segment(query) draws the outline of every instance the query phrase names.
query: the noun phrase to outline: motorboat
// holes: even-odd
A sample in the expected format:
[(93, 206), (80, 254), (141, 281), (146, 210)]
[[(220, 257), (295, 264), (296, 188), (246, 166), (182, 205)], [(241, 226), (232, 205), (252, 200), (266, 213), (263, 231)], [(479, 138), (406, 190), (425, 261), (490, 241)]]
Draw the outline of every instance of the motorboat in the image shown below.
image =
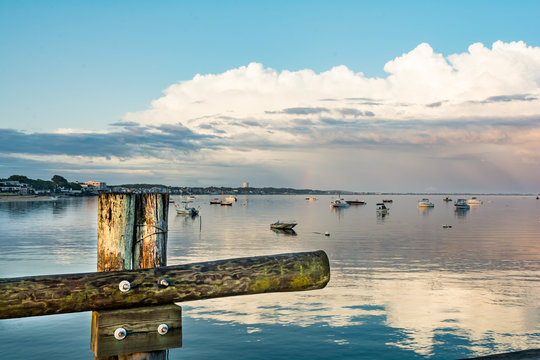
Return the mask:
[(226, 201), (221, 201), (220, 204), (222, 206), (232, 206), (233, 203), (234, 202), (230, 201), (224, 200)]
[(289, 220), (281, 221), (278, 219), (276, 222), (271, 224), (270, 227), (271, 229), (284, 230), (292, 230), (297, 224), (297, 222), (293, 220)]
[(332, 201), (330, 206), (334, 208), (350, 207), (348, 206), (350, 206), (343, 198), (339, 198), (333, 201)]
[(383, 201), (382, 199), (383, 203), (393, 203), (393, 200), (391, 199), (383, 199)]
[(434, 205), (433, 203), (429, 201), (430, 200), (425, 198), (419, 201), (418, 202), (418, 207), (434, 207)]
[(238, 199), (234, 196), (229, 196), (224, 199), (227, 201), (232, 202), (236, 202), (237, 200)]
[(346, 204), (347, 203), (350, 205), (365, 205), (366, 203), (365, 201), (361, 201), (357, 199), (355, 200), (346, 200)]
[(454, 205), (455, 205), (456, 210), (463, 210), (470, 209), (470, 205), (468, 204), (466, 199), (457, 199), (457, 200)]
[(311, 201), (317, 201), (318, 199), (314, 197), (307, 197), (306, 200)]
[(448, 197), (447, 197), (442, 200), (445, 202), (450, 202), (453, 200)]
[(382, 214), (387, 214), (389, 210), (384, 203), (378, 203), (376, 204), (377, 208), (377, 213)]
[(193, 195), (191, 195), (186, 198), (189, 200), (194, 200), (197, 198)]
[(178, 215), (182, 215), (195, 216), (199, 214), (199, 210), (193, 207), (189, 207), (186, 205), (183, 207), (176, 206), (176, 211)]
[(472, 205), (480, 205), (484, 203), (482, 201), (477, 199), (476, 197), (472, 197), (471, 199), (467, 200), (467, 204)]
[(210, 199), (210, 204), (219, 204), (217, 205), (221, 204), (221, 200), (219, 198), (215, 198), (211, 200)]

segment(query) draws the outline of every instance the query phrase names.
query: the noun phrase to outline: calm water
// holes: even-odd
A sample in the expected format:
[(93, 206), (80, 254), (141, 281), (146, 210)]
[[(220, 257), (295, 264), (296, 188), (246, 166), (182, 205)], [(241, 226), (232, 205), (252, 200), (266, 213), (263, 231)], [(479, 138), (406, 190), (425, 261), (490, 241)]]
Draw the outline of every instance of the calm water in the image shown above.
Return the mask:
[[(194, 203), (201, 208), (201, 216), (192, 219), (177, 215), (170, 208), (168, 265), (236, 257), (324, 249), (330, 257), (332, 278), (326, 289), (307, 292), (254, 295), (183, 303), (183, 348), (170, 351), (170, 359), (289, 359), (452, 359), (540, 347), (540, 202), (531, 197), (482, 197), (484, 204), (456, 214), (453, 203), (444, 203), (441, 196), (431, 198), (435, 208), (420, 211), (416, 205), (419, 196), (394, 196), (389, 216), (376, 216), (375, 205), (382, 197), (372, 196), (360, 197), (369, 204), (335, 211), (329, 207), (332, 196), (320, 196), (316, 202), (305, 201), (303, 196), (240, 196), (232, 207), (210, 206), (208, 196), (201, 196)], [(22, 202), (0, 203), (1, 242), (0, 273), (2, 277), (94, 271), (96, 266), (97, 198), (45, 202)], [(2, 359), (24, 358), (93, 359), (90, 347), (91, 312), (0, 321), (0, 353)], [(298, 220), (295, 236), (271, 231), (268, 225), (277, 218)], [(442, 224), (453, 225), (448, 230)]]

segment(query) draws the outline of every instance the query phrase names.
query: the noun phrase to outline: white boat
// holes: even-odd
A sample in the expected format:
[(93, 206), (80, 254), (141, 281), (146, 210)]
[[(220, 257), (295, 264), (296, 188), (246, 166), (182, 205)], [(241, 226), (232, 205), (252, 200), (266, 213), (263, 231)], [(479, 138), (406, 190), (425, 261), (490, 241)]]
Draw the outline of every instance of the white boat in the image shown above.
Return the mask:
[(434, 205), (433, 203), (429, 201), (430, 200), (425, 198), (419, 201), (418, 202), (418, 207), (434, 207)]
[(236, 202), (237, 200), (237, 198), (233, 196), (229, 196), (224, 199), (227, 201), (232, 202)]
[(377, 213), (382, 214), (387, 214), (389, 210), (384, 203), (378, 203), (376, 204), (377, 208)]
[(310, 201), (314, 201), (319, 200), (317, 198), (313, 197), (307, 197), (306, 200)]
[(343, 198), (339, 198), (331, 202), (330, 206), (334, 208), (348, 207), (350, 206)]
[(472, 205), (480, 205), (484, 203), (482, 201), (477, 199), (476, 197), (472, 197), (471, 199), (467, 200), (467, 204)]
[(456, 210), (463, 210), (470, 209), (470, 205), (468, 204), (466, 199), (457, 199), (457, 200), (454, 205), (455, 205)]
[(286, 230), (292, 230), (297, 224), (297, 222), (293, 220), (289, 220), (281, 221), (278, 219), (276, 222), (271, 224), (270, 227), (271, 229)]
[(176, 211), (178, 215), (184, 215), (195, 216), (199, 214), (199, 210), (193, 207), (189, 207), (186, 205), (185, 205), (182, 207), (176, 206)]

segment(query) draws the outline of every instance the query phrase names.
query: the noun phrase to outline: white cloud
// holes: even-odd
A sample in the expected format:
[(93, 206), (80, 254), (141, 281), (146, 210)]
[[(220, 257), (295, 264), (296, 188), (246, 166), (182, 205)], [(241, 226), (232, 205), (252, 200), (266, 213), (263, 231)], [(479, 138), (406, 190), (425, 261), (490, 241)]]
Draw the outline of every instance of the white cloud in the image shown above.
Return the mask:
[[(194, 179), (200, 184), (239, 184), (247, 178), (261, 186), (283, 186), (325, 188), (339, 187), (354, 190), (413, 191), (435, 186), (440, 189), (472, 191), (490, 187), (489, 191), (537, 191), (540, 175), (536, 165), (540, 164), (540, 49), (521, 42), (505, 43), (497, 40), (490, 48), (478, 43), (472, 44), (465, 53), (442, 55), (425, 43), (387, 62), (384, 68), (389, 75), (383, 78), (369, 78), (342, 65), (320, 73), (307, 69), (296, 71), (279, 71), (254, 63), (217, 74), (196, 75), (193, 79), (174, 84), (165, 89), (162, 97), (153, 101), (150, 110), (126, 114), (123, 122), (114, 124), (114, 133), (126, 146), (116, 141), (108, 142), (106, 152), (117, 151), (108, 158), (120, 157), (122, 161), (118, 168), (147, 170), (135, 157), (164, 159), (170, 165), (156, 170), (168, 174), (172, 184)], [(455, 187), (442, 174), (465, 168), (476, 169), (474, 179), (455, 178)], [(66, 135), (65, 139), (88, 138), (90, 132), (62, 129), (57, 133)], [(101, 144), (111, 137), (93, 132), (92, 142), (85, 142), (86, 146)], [(302, 182), (295, 171), (313, 173), (316, 182)], [(419, 179), (417, 173), (427, 174), (427, 166), (438, 168), (437, 175)], [(125, 149), (135, 138), (140, 145), (137, 155)], [(396, 171), (405, 166), (400, 158), (407, 158), (410, 174)], [(337, 181), (328, 168), (348, 175)], [(478, 158), (494, 165), (479, 170)], [(386, 184), (384, 179), (398, 179), (402, 186), (398, 189), (394, 182)], [(355, 180), (359, 175), (363, 179), (361, 189)], [(452, 161), (440, 162), (444, 159), (461, 158), (460, 162)], [(34, 147), (25, 146), (27, 153)], [(177, 176), (190, 173), (188, 178)]]
[[(267, 113), (295, 107), (319, 107), (323, 105), (333, 110), (341, 107), (354, 108), (360, 111), (373, 111), (379, 118), (392, 119), (422, 119), (475, 116), (517, 116), (538, 114), (540, 107), (540, 48), (527, 46), (524, 42), (505, 43), (498, 41), (489, 49), (479, 43), (471, 45), (467, 52), (446, 57), (436, 52), (426, 43), (421, 44), (411, 51), (388, 62), (384, 68), (389, 74), (387, 78), (367, 78), (361, 73), (355, 73), (345, 66), (337, 66), (319, 74), (307, 69), (294, 72), (284, 70), (280, 72), (254, 63), (218, 74), (197, 75), (191, 80), (178, 83), (167, 88), (163, 97), (154, 101), (150, 110), (126, 115), (126, 119), (148, 124), (185, 122), (194, 129), (218, 116), (229, 116), (242, 118), (255, 117), (274, 127), (289, 121), (291, 116)], [(524, 94), (529, 95), (529, 101), (513, 101), (483, 102), (491, 97)], [(441, 102), (441, 106), (426, 108), (426, 105)], [(358, 98), (373, 99), (375, 101), (353, 101)], [(337, 101), (320, 102), (329, 98)]]

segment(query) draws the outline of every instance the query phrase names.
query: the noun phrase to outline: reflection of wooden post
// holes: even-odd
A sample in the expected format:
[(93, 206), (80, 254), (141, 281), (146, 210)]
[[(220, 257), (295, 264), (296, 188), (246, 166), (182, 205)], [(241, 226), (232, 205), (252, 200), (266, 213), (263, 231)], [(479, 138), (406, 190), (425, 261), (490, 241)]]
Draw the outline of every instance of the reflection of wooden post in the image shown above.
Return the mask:
[[(166, 266), (166, 253), (168, 222), (168, 215), (169, 193), (132, 194), (112, 193), (103, 193), (99, 195), (98, 212), (98, 252), (97, 257), (98, 271), (114, 271)], [(140, 360), (161, 359), (167, 359), (167, 350), (110, 357), (106, 359), (136, 359)], [(95, 311), (93, 317), (93, 322), (98, 315)]]

